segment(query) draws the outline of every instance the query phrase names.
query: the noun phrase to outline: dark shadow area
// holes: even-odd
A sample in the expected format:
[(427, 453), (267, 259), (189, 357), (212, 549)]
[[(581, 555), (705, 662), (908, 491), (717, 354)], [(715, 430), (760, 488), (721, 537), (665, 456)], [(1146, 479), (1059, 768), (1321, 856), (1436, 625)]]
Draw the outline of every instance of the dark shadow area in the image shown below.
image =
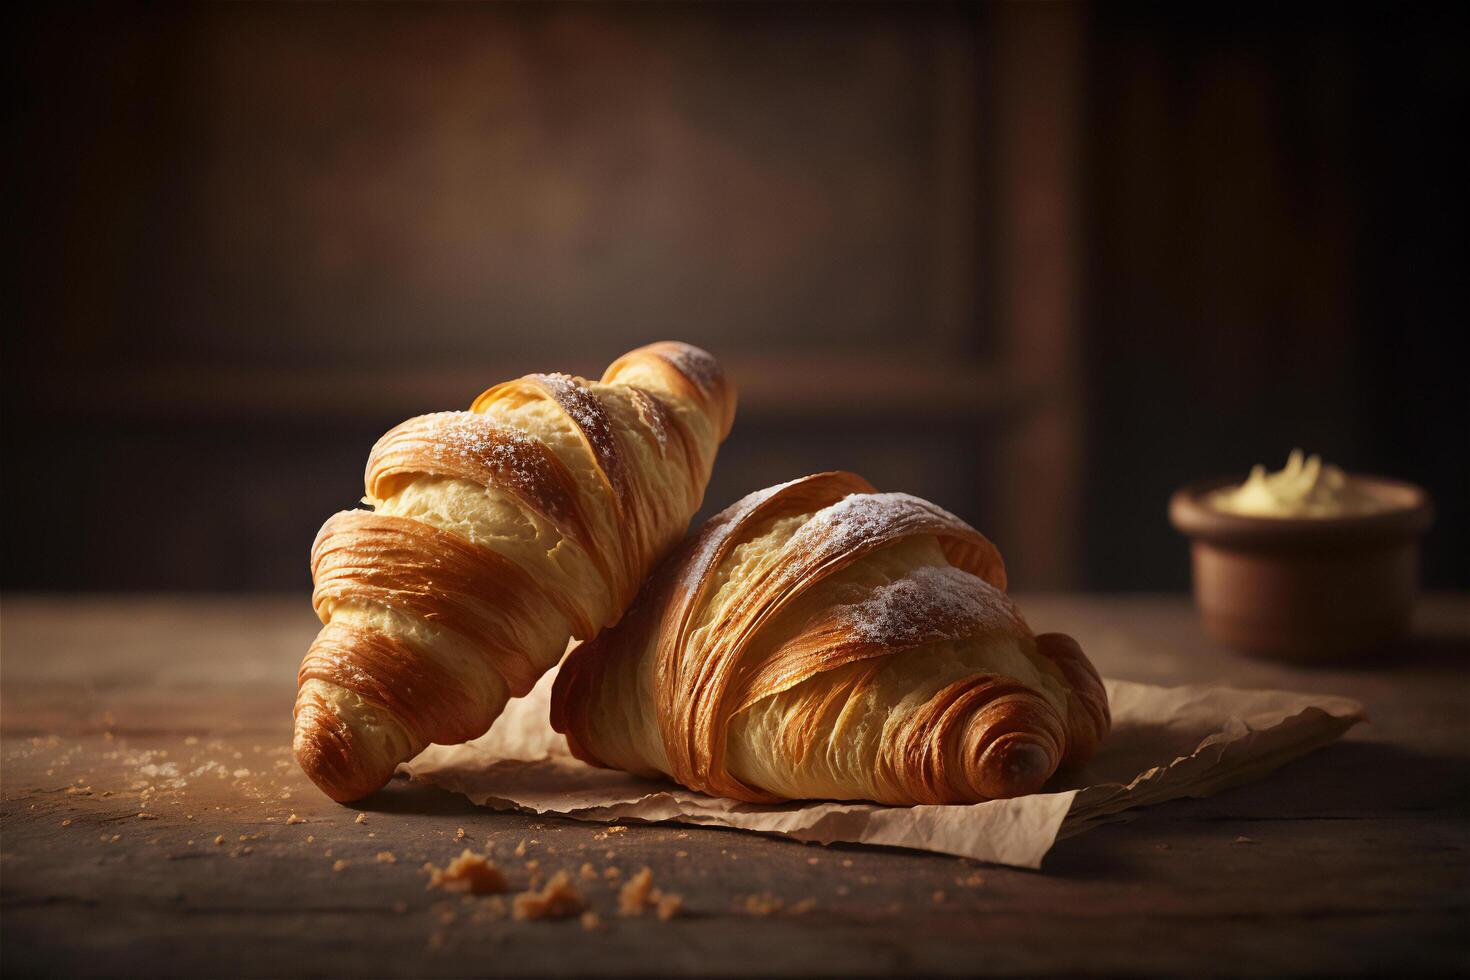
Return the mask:
[(398, 775), (379, 791), (361, 800), (343, 805), (344, 810), (355, 810), (369, 813), (450, 816), (466, 816), (493, 812), (475, 805), (463, 795), (446, 790), (425, 782)]
[(1417, 668), (1446, 668), (1460, 670), (1470, 664), (1470, 637), (1465, 634), (1442, 633), (1413, 636), (1382, 647), (1344, 666), (1373, 672)]
[(836, 466), (941, 503), (998, 542), (1020, 588), (1171, 589), (1188, 581), (1186, 550), (1164, 516), (1169, 493), (1186, 481), (1280, 461), (1297, 445), (1352, 468), (1421, 482), (1442, 507), (1423, 553), (1429, 587), (1464, 587), (1470, 456), (1457, 450), (1470, 405), (1463, 379), (1465, 159), (1458, 123), (1470, 101), (1465, 5), (1247, 7), (1207, 16), (1188, 4), (849, 5), (754, 4), (29, 6), (17, 12), (7, 85), (14, 250), (0, 379), (0, 448), (13, 474), (66, 474), (64, 479), (7, 479), (5, 509), (0, 588), (15, 590), (301, 590), (306, 550), (323, 519), (358, 500), (364, 458), (377, 437), (409, 415), (463, 407), (484, 387), (534, 369), (595, 374), (628, 347), (670, 335), (722, 356), (741, 390), (740, 414), (708, 487), (706, 515), (753, 488)]

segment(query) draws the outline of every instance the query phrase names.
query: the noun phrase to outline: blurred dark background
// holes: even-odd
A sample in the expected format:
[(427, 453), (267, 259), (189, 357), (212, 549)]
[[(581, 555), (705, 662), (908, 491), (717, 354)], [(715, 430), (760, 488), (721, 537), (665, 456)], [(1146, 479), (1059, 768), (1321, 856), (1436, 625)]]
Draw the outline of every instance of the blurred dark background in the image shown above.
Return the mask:
[(1441, 510), (1424, 559), (1429, 586), (1469, 583), (1465, 268), (1467, 25), (1463, 5), (1310, 6), (1076, 5), (638, 6), (162, 6), (20, 10), (7, 59), (10, 285), (3, 354), (4, 589), (307, 589), (306, 551), (322, 519), (357, 500), (365, 456), (379, 434), (410, 414), (465, 406), (484, 386), (534, 369), (596, 374), (622, 350), (657, 338), (685, 338), (721, 355), (742, 390), (741, 409), (707, 495), (706, 515), (753, 488), (837, 466), (943, 503), (999, 542), (1017, 588), (1174, 589), (1187, 584), (1187, 550), (1165, 521), (1167, 495), (1184, 480), (1282, 462), (1292, 446), (1427, 485)]

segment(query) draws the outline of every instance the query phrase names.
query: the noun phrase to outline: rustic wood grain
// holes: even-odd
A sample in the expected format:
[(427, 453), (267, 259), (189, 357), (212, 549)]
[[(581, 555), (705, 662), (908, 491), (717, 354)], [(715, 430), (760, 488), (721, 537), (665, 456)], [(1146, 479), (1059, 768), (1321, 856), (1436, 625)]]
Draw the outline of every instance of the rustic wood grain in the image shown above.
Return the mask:
[[(1165, 805), (1057, 845), (1041, 874), (972, 864), (958, 859), (892, 850), (809, 846), (734, 832), (656, 824), (609, 834), (604, 826), (481, 810), (450, 794), (401, 781), (356, 809), (323, 799), (289, 761), (288, 744), (295, 667), (316, 626), (304, 599), (5, 597), (1, 611), (0, 757), (3, 761), (0, 858), (0, 967), (6, 975), (138, 975), (828, 974), (1079, 972), (1226, 973), (1440, 971), (1470, 968), (1465, 926), (1470, 908), (1470, 600), (1443, 596), (1422, 604), (1416, 640), (1361, 665), (1309, 671), (1239, 659), (1203, 639), (1186, 599), (1021, 597), (1034, 628), (1073, 631), (1108, 675), (1161, 683), (1210, 681), (1333, 692), (1363, 699), (1373, 720), (1343, 741), (1259, 783), (1214, 798)], [(491, 850), (517, 889), (537, 873), (617, 866), (623, 878), (583, 886), (604, 927), (490, 918), (484, 902), (425, 890), (424, 861), (443, 863), (467, 846)], [(646, 864), (659, 886), (685, 896), (685, 915), (668, 922), (616, 916), (616, 883)], [(744, 909), (747, 895), (778, 896), (784, 908), (761, 917)]]

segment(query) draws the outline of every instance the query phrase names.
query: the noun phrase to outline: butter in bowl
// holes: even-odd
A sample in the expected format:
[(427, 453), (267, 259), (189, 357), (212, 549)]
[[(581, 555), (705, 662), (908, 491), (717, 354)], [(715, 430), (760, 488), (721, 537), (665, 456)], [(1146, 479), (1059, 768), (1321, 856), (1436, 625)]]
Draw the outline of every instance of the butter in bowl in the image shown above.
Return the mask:
[(1382, 477), (1348, 473), (1294, 449), (1284, 469), (1271, 474), (1258, 465), (1246, 480), (1219, 478), (1189, 484), (1174, 493), (1168, 508), (1173, 525), (1190, 539), (1195, 598), (1207, 632), (1229, 646), (1257, 656), (1293, 661), (1329, 661), (1353, 657), (1396, 639), (1406, 631), (1418, 585), (1419, 541), (1434, 515), (1427, 493), (1413, 484)]

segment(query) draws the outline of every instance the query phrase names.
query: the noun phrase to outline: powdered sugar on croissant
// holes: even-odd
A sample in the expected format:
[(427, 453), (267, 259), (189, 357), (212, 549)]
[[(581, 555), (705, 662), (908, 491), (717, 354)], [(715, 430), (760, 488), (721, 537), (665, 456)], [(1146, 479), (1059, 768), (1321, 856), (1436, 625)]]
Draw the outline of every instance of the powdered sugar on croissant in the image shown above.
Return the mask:
[(1099, 677), (1073, 640), (1057, 633), (1035, 637), (1007, 596), (1001, 555), (982, 535), (939, 507), (909, 495), (878, 492), (853, 473), (824, 473), (752, 494), (712, 519), (658, 570), (622, 623), (572, 653), (562, 667), (553, 692), (552, 723), (584, 761), (651, 776), (662, 775), (709, 793), (757, 803), (798, 798), (865, 799), (894, 804), (974, 802), (1035, 792), (1060, 765), (1086, 762), (1110, 727), (1107, 702)]
[(562, 654), (570, 637), (586, 638), (617, 621), (650, 570), (677, 542), (700, 503), (717, 449), (733, 421), (734, 394), (711, 355), (685, 344), (664, 342), (624, 354), (596, 383), (563, 375), (531, 375), (489, 389), (465, 412), (443, 412), (411, 419), (384, 435), (370, 455), (365, 478), (367, 510), (344, 511), (326, 521), (312, 549), (313, 601), (324, 626), (299, 670), (294, 752), (304, 771), (332, 798), (346, 802), (383, 786), (397, 766), (431, 743), (459, 743), (484, 733), (510, 697), (523, 695)]

